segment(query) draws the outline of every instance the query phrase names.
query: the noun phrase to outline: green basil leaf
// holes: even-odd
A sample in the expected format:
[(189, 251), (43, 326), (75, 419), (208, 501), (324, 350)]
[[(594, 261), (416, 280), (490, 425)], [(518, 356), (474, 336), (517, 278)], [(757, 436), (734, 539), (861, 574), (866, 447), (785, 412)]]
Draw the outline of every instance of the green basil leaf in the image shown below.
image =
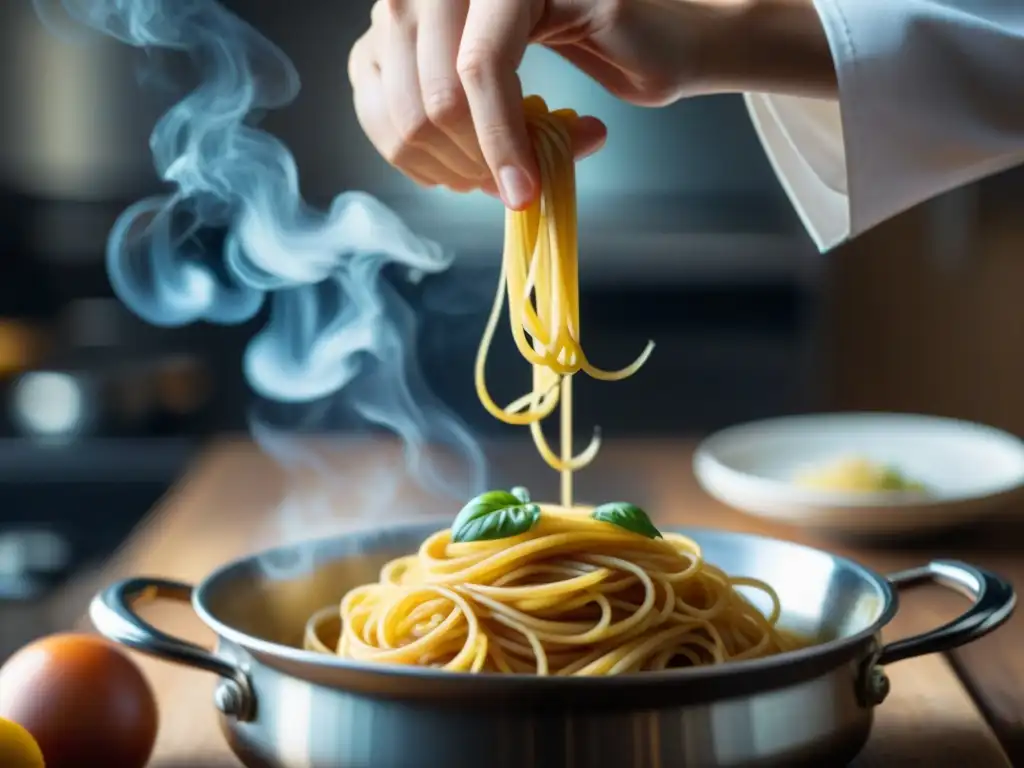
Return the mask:
[(530, 503), (531, 499), (527, 488), (520, 486), (516, 486), (511, 489), (510, 493), (518, 499), (521, 503), (525, 504)]
[(456, 517), (452, 526), (451, 540), (455, 543), (492, 540), (511, 537), (527, 532), (536, 524), (540, 516), (540, 507), (532, 503), (524, 503), (518, 496), (506, 491), (491, 491), (480, 495), (466, 504)]
[(655, 526), (645, 512), (635, 505), (625, 502), (612, 502), (601, 505), (593, 510), (591, 517), (596, 520), (612, 524), (629, 531), (652, 539), (661, 538), (662, 534)]

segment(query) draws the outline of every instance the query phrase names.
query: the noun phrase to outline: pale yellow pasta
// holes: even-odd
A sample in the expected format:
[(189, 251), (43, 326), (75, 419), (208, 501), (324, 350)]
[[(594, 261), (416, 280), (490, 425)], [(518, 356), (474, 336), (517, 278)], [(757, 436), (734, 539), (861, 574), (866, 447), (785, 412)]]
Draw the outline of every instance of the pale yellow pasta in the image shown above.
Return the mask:
[[(580, 455), (572, 455), (572, 378), (580, 370), (597, 379), (616, 380), (630, 376), (644, 364), (654, 345), (621, 371), (606, 371), (589, 364), (580, 344), (575, 175), (569, 133), (573, 112), (549, 112), (541, 100), (533, 96), (524, 102), (543, 182), (540, 199), (525, 212), (507, 212), (502, 276), (476, 361), (475, 384), (485, 409), (506, 423), (528, 426), (542, 458), (562, 475), (561, 506), (542, 506), (537, 522), (524, 533), (488, 541), (453, 542), (450, 528), (433, 534), (415, 554), (388, 562), (376, 582), (350, 590), (337, 609), (322, 610), (308, 621), (304, 647), (359, 661), (436, 667), (459, 672), (495, 672), (544, 675), (612, 675), (761, 657), (789, 649), (795, 640), (777, 629), (779, 600), (772, 587), (754, 579), (732, 577), (705, 561), (695, 541), (673, 534), (652, 538), (592, 517), (591, 510), (573, 505), (572, 474), (593, 460), (601, 443), (597, 435)], [(513, 339), (534, 373), (531, 391), (503, 409), (492, 400), (485, 383), (486, 360), (506, 296)], [(548, 446), (539, 423), (558, 408), (560, 412), (560, 453)], [(764, 616), (736, 587), (763, 591), (773, 608)], [(329, 635), (340, 614), (341, 632), (336, 641)]]
[[(539, 97), (528, 97), (524, 103), (528, 127), (534, 145), (541, 174), (541, 196), (525, 211), (506, 211), (505, 236), (501, 278), (476, 359), (475, 384), (480, 401), (492, 416), (509, 424), (529, 425), (534, 442), (545, 462), (562, 474), (562, 505), (572, 506), (572, 473), (593, 461), (601, 445), (597, 433), (580, 455), (572, 456), (572, 376), (580, 370), (597, 380), (614, 381), (632, 376), (646, 361), (654, 348), (650, 341), (636, 361), (618, 371), (604, 370), (591, 365), (580, 344), (580, 330), (575, 166), (568, 128), (577, 115), (568, 109), (550, 112)], [(487, 358), (506, 295), (511, 332), (519, 352), (533, 368), (532, 390), (504, 408), (495, 403), (487, 388), (485, 371)], [(548, 445), (539, 424), (560, 405), (560, 456)]]
[[(387, 563), (378, 582), (350, 590), (341, 603), (342, 632), (334, 650), (339, 656), (362, 661), (438, 667), (458, 672), (498, 672), (546, 675), (608, 675), (699, 665), (770, 655), (791, 648), (794, 639), (776, 629), (780, 601), (770, 586), (751, 579), (734, 579), (702, 559), (697, 543), (675, 533), (653, 540), (591, 517), (587, 508), (544, 507), (537, 526), (520, 536), (483, 542), (452, 543), (450, 530), (439, 531), (424, 542), (417, 553)], [(332, 616), (324, 612), (313, 618), (307, 633), (306, 648), (323, 650), (329, 641), (321, 639), (322, 628)], [(762, 590), (773, 607), (766, 617), (735, 588), (740, 585)]]

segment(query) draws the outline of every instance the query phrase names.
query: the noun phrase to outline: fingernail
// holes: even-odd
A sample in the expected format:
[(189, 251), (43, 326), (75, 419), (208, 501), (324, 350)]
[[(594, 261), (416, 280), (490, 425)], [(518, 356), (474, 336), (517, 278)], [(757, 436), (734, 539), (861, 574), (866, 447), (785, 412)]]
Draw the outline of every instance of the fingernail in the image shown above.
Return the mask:
[(517, 210), (523, 208), (530, 202), (532, 195), (532, 185), (528, 176), (519, 168), (512, 166), (506, 166), (500, 169), (498, 176), (502, 198), (507, 207)]

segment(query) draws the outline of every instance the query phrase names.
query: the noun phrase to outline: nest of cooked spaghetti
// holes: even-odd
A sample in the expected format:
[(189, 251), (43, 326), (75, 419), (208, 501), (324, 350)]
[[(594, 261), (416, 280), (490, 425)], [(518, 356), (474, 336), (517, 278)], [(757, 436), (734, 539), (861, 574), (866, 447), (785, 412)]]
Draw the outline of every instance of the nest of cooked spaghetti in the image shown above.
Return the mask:
[[(644, 512), (631, 504), (617, 503), (590, 509), (540, 506), (506, 492), (491, 492), (471, 501), (451, 526), (430, 536), (415, 554), (389, 561), (377, 581), (348, 591), (335, 613), (318, 613), (307, 628), (306, 647), (360, 661), (433, 667), (459, 672), (493, 672), (546, 675), (611, 675), (697, 666), (766, 656), (793, 648), (793, 640), (776, 628), (780, 607), (775, 591), (761, 581), (729, 575), (703, 559), (698, 544), (681, 535), (659, 532)], [(739, 589), (753, 587), (766, 593), (773, 608), (765, 616)], [(324, 625), (341, 618), (341, 634), (336, 644), (327, 645)]]

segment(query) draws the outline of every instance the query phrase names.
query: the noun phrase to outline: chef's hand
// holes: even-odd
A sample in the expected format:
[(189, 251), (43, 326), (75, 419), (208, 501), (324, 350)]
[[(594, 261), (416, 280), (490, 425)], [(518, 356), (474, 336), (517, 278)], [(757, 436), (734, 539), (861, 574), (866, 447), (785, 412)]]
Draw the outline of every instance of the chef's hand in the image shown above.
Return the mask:
[[(371, 28), (354, 45), (348, 64), (359, 122), (377, 149), (391, 163), (423, 186), (442, 185), (460, 192), (479, 188), (500, 196), (509, 208), (521, 209), (534, 199), (539, 185), (536, 163), (527, 134), (522, 105), (522, 90), (516, 72), (529, 42), (538, 42), (555, 51), (623, 100), (650, 107), (678, 99), (687, 83), (685, 50), (690, 33), (680, 26), (676, 8), (687, 0), (377, 0), (373, 8)], [(605, 142), (606, 128), (597, 118), (584, 116), (574, 124), (573, 139), (577, 158), (595, 152)]]

